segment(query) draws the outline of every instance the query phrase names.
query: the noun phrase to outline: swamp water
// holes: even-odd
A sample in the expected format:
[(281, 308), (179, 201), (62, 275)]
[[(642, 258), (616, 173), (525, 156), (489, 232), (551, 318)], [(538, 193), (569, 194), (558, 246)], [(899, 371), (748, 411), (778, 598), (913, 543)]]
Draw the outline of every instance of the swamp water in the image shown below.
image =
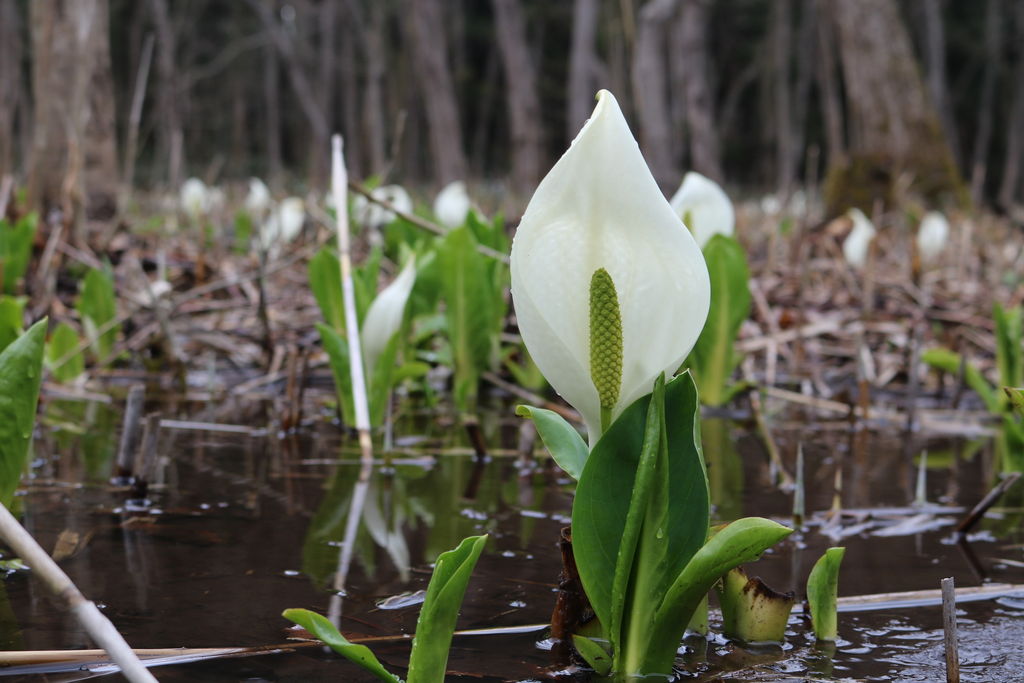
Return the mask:
[[(109, 486), (121, 415), (106, 404), (49, 400), (36, 442), (31, 481), (20, 501), (26, 526), (47, 550), (61, 545), (62, 566), (87, 596), (98, 603), (135, 648), (258, 646), (285, 644), (289, 625), (279, 614), (291, 606), (327, 612), (358, 466), (355, 445), (340, 443), (338, 429), (324, 422), (297, 437), (166, 428), (161, 430), (159, 475), (145, 505), (130, 510), (127, 492)], [(458, 624), (461, 629), (494, 629), (543, 623), (550, 618), (561, 562), (557, 547), (558, 531), (569, 522), (572, 484), (545, 457), (525, 468), (515, 454), (519, 423), (508, 407), (485, 413), (483, 427), (494, 456), (477, 465), (459, 427), (419, 415), (398, 418), (393, 464), (374, 468), (342, 605), (344, 632), (351, 637), (412, 633), (419, 608), (416, 591), (425, 589), (434, 557), (468, 535), (485, 531), (491, 536), (471, 581)], [(917, 443), (912, 453), (899, 432), (853, 432), (847, 424), (778, 423), (773, 431), (790, 472), (799, 440), (804, 446), (809, 520), (805, 532), (767, 553), (753, 571), (776, 589), (801, 591), (808, 571), (827, 546), (847, 546), (840, 576), (839, 596), (938, 588), (940, 578), (953, 575), (959, 588), (991, 582), (1024, 583), (1024, 531), (1021, 527), (1021, 485), (975, 529), (967, 544), (953, 542), (952, 527), (961, 516), (992, 487), (996, 459), (991, 440)], [(832, 654), (816, 648), (798, 614), (792, 617), (785, 649), (746, 650), (713, 638), (703, 653), (687, 653), (682, 679), (750, 681), (807, 680), (944, 681), (940, 607), (882, 609), (840, 614), (840, 640)], [(758, 514), (789, 522), (793, 495), (774, 486), (763, 446), (747, 424), (706, 417), (702, 426), (718, 519)], [(449, 663), (450, 681), (588, 680), (550, 650), (543, 629), (527, 632), (455, 637)], [(960, 654), (964, 681), (1024, 680), (1024, 598), (1006, 598), (960, 605)], [(161, 681), (371, 681), (355, 666), (315, 646), (289, 652), (155, 668)], [(82, 631), (26, 572), (12, 572), (0, 587), (0, 636), (4, 649), (50, 650), (93, 647)], [(237, 410), (176, 409), (198, 420), (266, 425), (268, 408)], [(94, 673), (49, 666), (44, 670), (6, 669), (0, 673), (14, 680), (83, 681)], [(382, 662), (397, 671), (408, 661), (408, 642), (369, 643)], [(916, 457), (928, 446), (927, 508), (908, 508), (915, 495)], [(832, 506), (837, 467), (842, 471), (844, 523), (825, 528), (824, 513)]]

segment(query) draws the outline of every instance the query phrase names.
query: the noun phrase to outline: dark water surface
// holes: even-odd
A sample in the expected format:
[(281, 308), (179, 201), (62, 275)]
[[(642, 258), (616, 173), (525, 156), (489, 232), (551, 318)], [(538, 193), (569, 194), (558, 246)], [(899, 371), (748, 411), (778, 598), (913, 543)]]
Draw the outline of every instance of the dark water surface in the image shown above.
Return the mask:
[[(336, 428), (324, 423), (294, 438), (167, 429), (160, 434), (160, 484), (149, 491), (150, 506), (129, 510), (126, 492), (108, 485), (120, 417), (103, 404), (50, 402), (36, 447), (32, 481), (21, 501), (26, 526), (50, 550), (62, 534), (79, 548), (61, 564), (87, 596), (100, 604), (134, 648), (258, 646), (286, 643), (288, 624), (279, 614), (292, 606), (327, 612), (357, 469), (350, 444), (343, 451)], [(425, 588), (433, 559), (468, 534), (491, 534), (467, 593), (458, 627), (476, 629), (544, 623), (550, 616), (560, 564), (556, 541), (570, 517), (572, 483), (543, 460), (524, 470), (513, 454), (519, 426), (509, 410), (487, 414), (483, 430), (497, 454), (486, 465), (476, 466), (459, 428), (411, 417), (398, 421), (394, 465), (374, 470), (342, 608), (348, 635), (389, 636), (413, 631), (419, 605), (393, 607), (382, 600)], [(805, 447), (808, 512), (825, 512), (832, 506), (836, 469), (841, 467), (844, 509), (900, 508), (848, 516), (826, 536), (820, 514), (810, 515), (809, 528), (765, 556), (752, 570), (776, 589), (801, 591), (811, 566), (829, 545), (846, 545), (839, 595), (934, 589), (942, 577), (954, 576), (959, 588), (990, 581), (1024, 583), (1020, 486), (978, 528), (967, 545), (952, 542), (951, 529), (961, 512), (928, 516), (912, 509), (920, 450), (928, 448), (927, 502), (933, 505), (970, 507), (993, 485), (1000, 459), (992, 440), (907, 441), (900, 433), (852, 432), (848, 426), (790, 427), (780, 423), (775, 432), (787, 469), (792, 470), (798, 441)], [(840, 615), (840, 640), (833, 654), (815, 647), (798, 615), (793, 617), (785, 650), (748, 651), (714, 638), (703, 655), (690, 654), (680, 661), (703, 680), (802, 680), (943, 681), (944, 677), (940, 609), (920, 606)], [(708, 418), (702, 427), (719, 519), (755, 514), (789, 521), (793, 495), (775, 486), (762, 444), (746, 425)], [(963, 681), (1024, 680), (1024, 598), (963, 604), (959, 613)], [(573, 666), (546, 649), (543, 632), (456, 638), (449, 663), (452, 681), (547, 680), (557, 671), (572, 676)], [(316, 647), (295, 652), (155, 668), (161, 681), (370, 681), (356, 667)], [(0, 636), (6, 649), (68, 649), (93, 647), (86, 636), (25, 571), (7, 576), (0, 599)], [(372, 645), (381, 660), (401, 675), (408, 658), (408, 643)], [(265, 411), (234, 415), (237, 424), (265, 424)], [(51, 674), (44, 680), (82, 680), (88, 673)]]

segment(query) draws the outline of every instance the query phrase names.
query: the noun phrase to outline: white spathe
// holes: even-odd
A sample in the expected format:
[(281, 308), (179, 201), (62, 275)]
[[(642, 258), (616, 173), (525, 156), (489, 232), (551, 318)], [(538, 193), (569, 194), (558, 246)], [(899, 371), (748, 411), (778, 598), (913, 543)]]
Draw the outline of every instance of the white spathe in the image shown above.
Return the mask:
[(534, 361), (555, 390), (583, 415), (593, 445), (600, 434), (600, 402), (591, 377), (589, 355), (589, 292), (593, 273), (603, 267), (610, 275), (616, 288), (623, 330), (623, 360), (620, 396), (612, 411), (612, 419), (633, 401), (652, 390), (655, 378), (662, 372), (673, 374), (691, 350), (704, 325), (710, 306), (709, 276), (701, 250), (661, 192), (645, 162), (614, 97), (602, 89), (595, 110), (569, 148), (537, 187), (515, 235), (511, 253), (511, 287), (520, 333)]
[(947, 242), (950, 230), (949, 222), (942, 213), (935, 211), (930, 211), (923, 217), (917, 234), (916, 243), (920, 259), (924, 262), (930, 262), (936, 260), (944, 249)]
[(472, 207), (472, 203), (463, 181), (453, 181), (447, 185), (439, 192), (434, 201), (433, 210), (436, 219), (443, 225), (449, 228), (456, 228), (462, 225)]
[[(353, 199), (353, 214), (357, 222), (371, 229), (375, 229), (388, 224), (395, 220), (396, 216), (394, 212), (369, 200), (365, 196), (357, 194)], [(373, 197), (387, 202), (403, 213), (411, 213), (413, 209), (413, 202), (408, 192), (401, 185), (387, 185), (372, 189), (370, 193)]]
[(194, 220), (197, 220), (208, 212), (210, 208), (210, 194), (208, 188), (202, 180), (194, 177), (190, 177), (183, 184), (180, 190), (180, 207), (186, 214)]
[(864, 214), (861, 210), (854, 208), (847, 211), (847, 216), (853, 223), (852, 229), (844, 241), (842, 247), (844, 257), (849, 265), (857, 269), (861, 269), (865, 266), (871, 242), (877, 233), (875, 226)]
[(252, 177), (249, 182), (249, 189), (244, 204), (244, 208), (249, 215), (257, 218), (261, 218), (270, 209), (272, 201), (271, 194), (268, 187), (260, 178)]
[(279, 204), (262, 224), (260, 234), (260, 243), (263, 249), (275, 251), (283, 244), (292, 242), (301, 231), (305, 220), (305, 204), (303, 199), (298, 197), (288, 197)]
[(697, 243), (702, 248), (716, 234), (733, 236), (735, 228), (735, 213), (732, 203), (722, 188), (712, 180), (694, 171), (689, 171), (685, 176), (679, 188), (673, 196), (670, 203), (677, 216), (686, 221), (688, 216), (687, 227), (692, 231)]
[(377, 360), (388, 343), (401, 326), (405, 308), (411, 293), (417, 274), (414, 258), (410, 260), (398, 275), (385, 289), (380, 292), (370, 305), (365, 317), (360, 334), (363, 355), (368, 381), (372, 381), (372, 376)]

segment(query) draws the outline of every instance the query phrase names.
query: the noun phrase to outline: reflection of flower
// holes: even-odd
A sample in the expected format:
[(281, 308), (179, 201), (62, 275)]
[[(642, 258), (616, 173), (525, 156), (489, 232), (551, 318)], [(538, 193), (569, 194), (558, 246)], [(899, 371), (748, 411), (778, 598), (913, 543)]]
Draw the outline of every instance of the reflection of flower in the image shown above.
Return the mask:
[(842, 250), (846, 261), (854, 268), (863, 268), (866, 262), (870, 244), (877, 232), (873, 223), (858, 208), (848, 210), (847, 215), (853, 222), (853, 228), (842, 244)]
[(471, 201), (468, 195), (464, 181), (453, 181), (444, 187), (435, 198), (433, 209), (436, 219), (442, 224), (450, 228), (455, 228), (460, 226), (464, 223), (471, 208)]
[(256, 218), (261, 218), (270, 207), (272, 199), (270, 192), (266, 184), (260, 178), (252, 177), (249, 182), (249, 190), (244, 203), (245, 210), (252, 216)]
[(184, 182), (180, 191), (180, 205), (182, 210), (193, 220), (197, 220), (208, 212), (210, 208), (210, 196), (207, 187), (203, 181), (195, 177), (191, 177)]
[(927, 262), (935, 260), (942, 252), (946, 244), (950, 230), (948, 221), (943, 214), (932, 210), (923, 217), (918, 231), (916, 243), (919, 255), (922, 261)]
[(377, 295), (371, 304), (366, 314), (360, 334), (365, 368), (369, 379), (373, 372), (377, 359), (393, 336), (400, 328), (404, 313), (417, 273), (414, 260), (410, 260), (395, 280)]
[[(359, 223), (373, 229), (390, 223), (396, 218), (394, 213), (360, 195), (356, 195), (353, 199), (353, 209), (355, 220)], [(375, 198), (388, 202), (398, 210), (410, 214), (413, 210), (413, 203), (407, 191), (399, 185), (388, 185), (375, 188), (369, 192)]]
[(679, 188), (673, 196), (670, 203), (676, 213), (693, 233), (698, 245), (702, 248), (713, 235), (718, 234), (732, 236), (735, 228), (735, 215), (733, 205), (724, 191), (717, 183), (696, 172), (690, 171), (685, 176)]
[(637, 398), (649, 392), (658, 374), (675, 372), (691, 350), (707, 318), (710, 296), (709, 277), (700, 249), (658, 189), (613, 95), (601, 90), (594, 113), (563, 156), (542, 181), (527, 208), (514, 239), (511, 257), (512, 293), (520, 332), (533, 359), (553, 387), (584, 416), (593, 443), (606, 424)]

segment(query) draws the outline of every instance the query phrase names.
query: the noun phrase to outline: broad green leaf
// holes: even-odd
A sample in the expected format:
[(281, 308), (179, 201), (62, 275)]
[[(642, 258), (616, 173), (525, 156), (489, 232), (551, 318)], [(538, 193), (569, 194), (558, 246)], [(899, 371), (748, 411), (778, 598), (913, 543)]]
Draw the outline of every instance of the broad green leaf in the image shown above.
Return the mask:
[[(646, 418), (652, 396), (648, 395), (637, 400), (618, 417), (593, 448), (580, 477), (573, 506), (573, 546), (583, 586), (601, 623), (608, 629), (612, 619), (615, 568), (637, 477), (637, 470), (644, 439)], [(704, 542), (707, 533), (709, 513), (707, 478), (699, 448), (696, 419), (698, 404), (696, 389), (689, 373), (684, 373), (671, 381), (665, 388), (665, 405), (668, 463), (668, 473), (658, 473), (658, 479), (666, 483), (668, 494), (666, 519), (671, 520), (662, 531), (663, 561), (665, 570), (677, 573)]]
[(446, 306), (446, 318), (454, 368), (454, 402), (461, 412), (472, 412), (475, 408), (477, 390), (481, 373), (490, 367), (501, 328), (500, 319), (495, 314), (496, 303), (494, 289), (490, 284), (493, 280), (493, 268), (476, 249), (477, 243), (469, 229), (463, 227), (450, 231), (438, 248), (438, 265), (441, 275), (442, 291)]
[(764, 551), (790, 534), (793, 530), (766, 519), (753, 517), (738, 520), (727, 525), (710, 538), (696, 553), (679, 574), (656, 611), (643, 671), (650, 674), (671, 672), (676, 651), (691, 615), (715, 582), (728, 571), (742, 564), (754, 561)]
[(837, 636), (837, 598), (839, 569), (846, 549), (842, 547), (833, 547), (826, 550), (813, 567), (807, 582), (807, 597), (810, 609), (810, 614), (815, 635), (818, 640), (834, 641)]
[(709, 405), (722, 405), (736, 392), (730, 390), (729, 381), (739, 359), (734, 350), (734, 344), (742, 324), (749, 314), (751, 299), (748, 285), (749, 273), (744, 250), (735, 239), (719, 234), (713, 236), (704, 247), (703, 252), (710, 276), (711, 292), (709, 315), (703, 330), (687, 361), (687, 366), (693, 371), (702, 402)]
[(993, 318), (995, 325), (996, 357), (1000, 383), (1005, 386), (1019, 386), (1024, 385), (1024, 347), (1022, 347), (1022, 312), (1020, 307), (1004, 310), (997, 302), (993, 307)]
[(787, 624), (796, 598), (792, 592), (780, 593), (770, 588), (757, 577), (750, 578), (740, 566), (726, 573), (719, 585), (718, 594), (722, 612), (724, 636), (749, 643), (784, 643)]
[(487, 540), (487, 535), (466, 537), (457, 548), (441, 554), (437, 559), (418, 620), (409, 663), (408, 683), (436, 683), (444, 681), (450, 645), (460, 607), (472, 572)]
[[(97, 360), (102, 362), (108, 360), (112, 352), (120, 326), (113, 324), (117, 317), (116, 302), (112, 277), (105, 271), (98, 269), (91, 269), (85, 277), (76, 306), (80, 316), (93, 352)], [(100, 329), (107, 328), (101, 334)]]
[(13, 226), (5, 219), (0, 219), (0, 271), (2, 275), (0, 293), (12, 294), (16, 292), (18, 282), (25, 275), (31, 255), (34, 240), (38, 222), (36, 213), (30, 213), (17, 220)]
[(575, 634), (572, 637), (574, 647), (580, 655), (595, 672), (600, 676), (606, 676), (611, 670), (612, 664), (612, 660), (609, 654), (600, 644), (589, 638)]
[(578, 480), (589, 455), (589, 449), (578, 431), (556, 412), (526, 405), (518, 405), (516, 409), (516, 415), (532, 419), (545, 446), (558, 466), (574, 479)]
[(24, 297), (17, 297), (0, 295), (0, 352), (23, 333), (22, 323), (25, 304), (28, 300)]
[(340, 266), (338, 258), (330, 249), (325, 247), (320, 249), (309, 262), (308, 269), (309, 282), (325, 323), (335, 331), (341, 333), (345, 331), (344, 314), (344, 305), (342, 296)]
[(373, 674), (381, 680), (391, 683), (401, 683), (401, 679), (388, 672), (374, 655), (370, 649), (363, 645), (352, 643), (345, 638), (326, 617), (305, 609), (288, 609), (283, 612), (282, 616), (304, 628), (334, 651)]
[(41, 381), (44, 344), (47, 322), (44, 318), (34, 324), (29, 330), (0, 353), (0, 502), (9, 507), (26, 463), (35, 422), (37, 404)]
[(56, 328), (46, 346), (46, 363), (54, 379), (60, 383), (71, 382), (82, 374), (85, 368), (83, 353), (77, 350), (79, 343), (79, 337), (75, 329), (66, 323), (62, 322)]
[(360, 325), (360, 329), (371, 304), (378, 294), (378, 283), (380, 271), (380, 265), (383, 253), (379, 247), (373, 247), (366, 259), (359, 267), (354, 268), (353, 281), (354, 296), (356, 304), (357, 316)]
[(370, 425), (377, 426), (383, 424), (385, 414), (391, 390), (395, 383), (396, 371), (395, 365), (399, 347), (402, 339), (402, 332), (396, 332), (390, 339), (376, 360), (375, 367), (370, 377), (370, 382), (368, 399), (369, 403)]
[(990, 412), (997, 413), (1002, 409), (1001, 400), (995, 389), (974, 366), (969, 363), (963, 364), (961, 355), (952, 351), (942, 348), (935, 348), (922, 352), (921, 360), (931, 366), (954, 375), (959, 374), (962, 364), (964, 368), (964, 380), (968, 386), (978, 394)]
[(346, 425), (355, 425), (352, 391), (350, 363), (347, 341), (342, 333), (325, 323), (315, 323), (329, 361), (335, 383), (336, 393), (339, 405), (339, 411)]

